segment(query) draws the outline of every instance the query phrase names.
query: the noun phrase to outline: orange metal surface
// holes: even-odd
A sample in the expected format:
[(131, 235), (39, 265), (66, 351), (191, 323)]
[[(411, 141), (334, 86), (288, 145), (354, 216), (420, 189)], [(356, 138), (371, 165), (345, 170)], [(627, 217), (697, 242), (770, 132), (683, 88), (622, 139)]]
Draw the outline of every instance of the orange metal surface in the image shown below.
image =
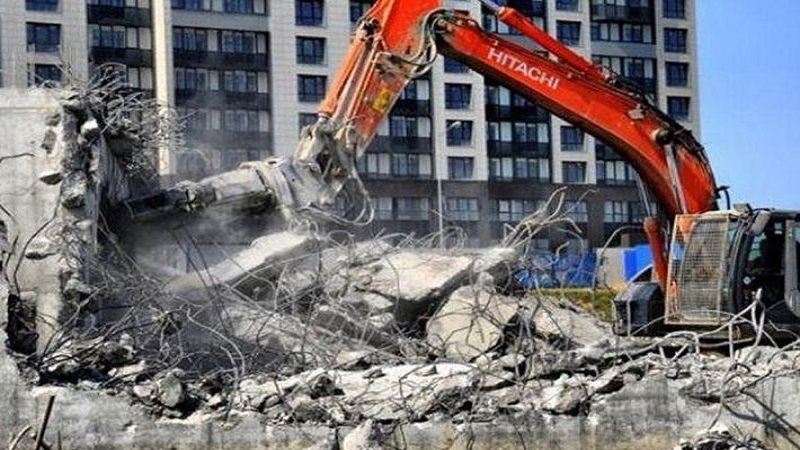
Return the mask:
[(671, 217), (683, 211), (673, 192), (664, 147), (655, 139), (664, 132), (676, 133), (677, 140), (672, 143), (677, 153), (678, 172), (686, 201), (686, 212), (697, 213), (716, 209), (716, 184), (702, 146), (693, 139), (690, 134), (629, 93), (597, 80), (595, 75), (587, 75), (566, 64), (555, 61), (479, 28), (475, 22), (465, 18), (440, 35), (439, 48), (442, 53), (457, 59), (479, 72), (506, 86), (588, 132), (617, 150), (638, 172), (644, 181), (651, 189), (667, 215)]
[(428, 15), (441, 7), (441, 0), (379, 0), (365, 15), (361, 23), (369, 25), (359, 29), (349, 50), (319, 109), (319, 114), (341, 124), (350, 124), (356, 135), (356, 158), (362, 153), (374, 136), (381, 121), (386, 117), (402, 91), (418, 68), (405, 60), (418, 59), (425, 48), (425, 28)]

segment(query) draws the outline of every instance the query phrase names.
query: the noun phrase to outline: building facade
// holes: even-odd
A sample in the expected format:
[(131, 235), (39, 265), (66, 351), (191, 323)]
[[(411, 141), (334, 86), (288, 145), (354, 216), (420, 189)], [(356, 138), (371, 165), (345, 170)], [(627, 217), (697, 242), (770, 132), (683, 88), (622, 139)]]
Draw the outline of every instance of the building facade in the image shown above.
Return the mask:
[[(292, 154), (300, 128), (316, 119), (315, 112), (344, 55), (357, 20), (373, 2), (369, 0), (171, 0), (87, 0), (0, 0), (0, 60), (3, 86), (34, 84), (59, 78), (59, 64), (67, 63), (76, 74), (86, 78), (102, 62), (125, 63), (128, 82), (173, 105), (186, 121), (188, 150), (172, 155), (165, 166), (176, 178), (197, 178), (236, 166), (243, 161)], [(634, 171), (609, 147), (521, 97), (451, 59), (441, 57), (427, 75), (410, 83), (358, 166), (373, 199), (376, 220), (363, 233), (413, 232), (420, 236), (453, 225), (465, 230), (471, 245), (485, 245), (500, 239), (509, 225), (541, 206), (554, 190), (565, 186), (568, 200), (565, 205), (591, 246), (600, 246), (617, 228), (638, 223), (644, 214)], [(698, 134), (699, 122), (694, 0), (507, 0), (512, 5), (578, 53), (638, 83), (664, 111)], [(487, 29), (528, 46), (533, 44), (499, 21), (477, 1), (445, 0), (445, 7), (469, 11)], [(552, 249), (566, 238), (543, 235), (534, 245)], [(165, 38), (159, 38), (158, 29), (166, 30)]]

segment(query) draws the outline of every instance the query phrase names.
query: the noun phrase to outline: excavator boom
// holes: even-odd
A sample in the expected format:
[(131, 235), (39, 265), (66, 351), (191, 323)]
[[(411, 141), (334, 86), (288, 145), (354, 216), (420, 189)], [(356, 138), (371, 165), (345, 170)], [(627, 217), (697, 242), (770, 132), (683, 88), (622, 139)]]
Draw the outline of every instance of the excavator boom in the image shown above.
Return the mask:
[(474, 70), (520, 94), (588, 132), (617, 150), (637, 171), (644, 182), (650, 187), (666, 214), (671, 217), (680, 213), (698, 213), (716, 209), (717, 187), (704, 150), (688, 131), (648, 102), (644, 96), (621, 85), (619, 78), (595, 66), (552, 38), (517, 11), (485, 1), (497, 14), (499, 18), (549, 50), (552, 58), (482, 29), (474, 19), (462, 12), (442, 9), (440, 0), (380, 0), (365, 15), (356, 34), (356, 40), (320, 109), (321, 116), (351, 129), (353, 158), (360, 156), (375, 134), (379, 123), (385, 117), (408, 81), (426, 70), (436, 50), (462, 62)]

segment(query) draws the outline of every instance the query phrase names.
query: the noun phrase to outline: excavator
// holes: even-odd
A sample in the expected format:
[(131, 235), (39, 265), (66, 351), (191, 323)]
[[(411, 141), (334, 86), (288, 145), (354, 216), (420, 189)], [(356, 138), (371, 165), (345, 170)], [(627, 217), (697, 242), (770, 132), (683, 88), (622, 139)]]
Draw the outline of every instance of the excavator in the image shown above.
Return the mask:
[[(485, 30), (465, 11), (444, 8), (442, 0), (377, 0), (358, 22), (351, 46), (318, 111), (318, 122), (303, 129), (298, 147), (292, 157), (245, 163), (238, 169), (192, 183), (183, 183), (152, 196), (127, 202), (128, 213), (134, 220), (145, 221), (175, 211), (195, 210), (223, 204), (270, 211), (326, 210), (346, 183), (358, 180), (356, 165), (408, 82), (427, 73), (438, 54), (446, 55), (541, 106), (613, 147), (634, 169), (660, 205), (666, 225), (653, 216), (644, 221), (645, 232), (654, 256), (650, 277), (631, 283), (615, 300), (617, 333), (661, 333), (669, 329), (720, 330), (729, 335), (728, 323), (746, 311), (757, 312), (777, 329), (790, 330), (800, 324), (797, 247), (800, 242), (800, 213), (738, 206), (722, 210), (718, 206), (720, 192), (704, 149), (688, 130), (652, 104), (635, 84), (607, 68), (588, 61), (546, 33), (516, 9), (487, 0), (479, 1), (504, 23), (540, 46), (536, 50)], [(748, 334), (747, 327), (737, 327), (736, 333)]]

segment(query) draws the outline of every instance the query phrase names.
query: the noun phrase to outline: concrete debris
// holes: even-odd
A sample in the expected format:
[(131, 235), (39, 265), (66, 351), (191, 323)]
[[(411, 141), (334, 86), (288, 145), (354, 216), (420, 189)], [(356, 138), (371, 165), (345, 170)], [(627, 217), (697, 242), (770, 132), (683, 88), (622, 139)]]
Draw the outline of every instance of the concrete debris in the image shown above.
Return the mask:
[(551, 342), (558, 342), (573, 347), (579, 347), (588, 346), (609, 338), (611, 335), (609, 325), (601, 323), (598, 319), (578, 310), (564, 302), (560, 302), (550, 298), (538, 298), (533, 300), (524, 313), (525, 318), (531, 321), (535, 328), (537, 334)]
[(342, 441), (340, 448), (342, 450), (380, 450), (382, 446), (380, 441), (373, 438), (376, 433), (376, 425), (374, 421), (370, 419), (364, 421), (358, 426), (347, 434)]
[(427, 342), (438, 354), (457, 361), (469, 361), (484, 353), (499, 342), (503, 334), (504, 327), (517, 312), (520, 303), (517, 299), (506, 297), (480, 287), (465, 286), (453, 292), (440, 308), (428, 322), (426, 337)]
[(251, 294), (256, 287), (263, 284), (263, 280), (273, 278), (281, 274), (291, 261), (310, 252), (314, 243), (310, 237), (290, 232), (282, 232), (265, 236), (252, 242), (249, 248), (214, 266), (201, 271), (195, 272), (169, 282), (166, 288), (171, 291), (178, 293), (199, 290), (213, 289), (222, 286), (238, 290), (246, 295)]
[(769, 450), (761, 441), (751, 436), (737, 437), (724, 425), (717, 425), (710, 429), (700, 432), (691, 440), (684, 440), (678, 445), (674, 447), (674, 450)]
[(187, 397), (184, 385), (181, 379), (181, 372), (172, 370), (168, 372), (155, 382), (155, 391), (153, 394), (159, 403), (168, 408), (175, 409), (185, 401)]

